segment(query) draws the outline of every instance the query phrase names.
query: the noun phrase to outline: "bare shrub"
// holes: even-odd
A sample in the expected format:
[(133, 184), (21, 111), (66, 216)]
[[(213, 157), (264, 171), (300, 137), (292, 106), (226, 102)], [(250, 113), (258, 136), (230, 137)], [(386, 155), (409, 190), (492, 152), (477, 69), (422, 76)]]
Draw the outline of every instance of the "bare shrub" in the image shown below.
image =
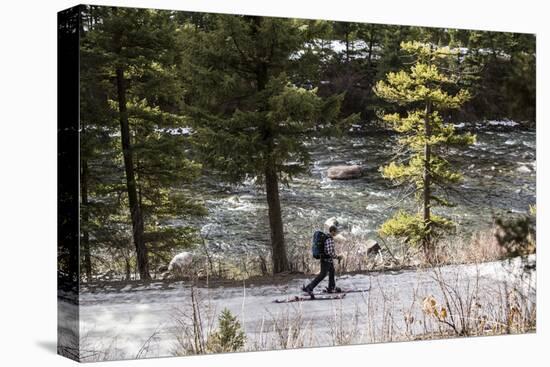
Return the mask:
[(360, 338), (360, 330), (359, 328), (361, 312), (357, 304), (355, 306), (354, 314), (350, 317), (345, 315), (343, 311), (344, 307), (341, 299), (340, 302), (333, 303), (333, 316), (328, 320), (329, 324), (329, 335), (332, 345), (347, 345), (360, 342), (358, 339), (362, 339), (362, 334)]
[(297, 308), (290, 306), (283, 311), (275, 315), (271, 315), (270, 325), (271, 327), (267, 329), (273, 332), (274, 339), (270, 346), (276, 349), (301, 348), (307, 346), (307, 342), (308, 329), (312, 324), (312, 320), (308, 320), (304, 318), (301, 307)]
[(496, 237), (497, 227), (493, 227), (473, 233), (470, 237), (465, 239), (463, 236), (455, 236), (446, 238), (440, 241), (437, 246), (436, 251), (439, 264), (477, 263), (502, 259), (506, 256), (506, 251), (500, 246)]
[(176, 326), (176, 344), (173, 350), (173, 354), (177, 356), (193, 354), (202, 354), (207, 353), (207, 337), (213, 330), (214, 319), (215, 311), (205, 299), (199, 294), (192, 285), (190, 304), (181, 309), (176, 309), (174, 319)]
[(524, 256), (530, 254), (535, 253), (536, 249), (536, 231), (535, 227), (536, 217), (536, 211), (531, 210), (531, 214), (516, 218), (502, 219), (504, 218), (498, 218), (495, 220), (497, 228), (495, 235), (499, 245), (511, 256)]
[(448, 330), (458, 336), (465, 336), (524, 332), (534, 329), (536, 322), (536, 309), (533, 297), (529, 297), (527, 293), (535, 291), (529, 286), (528, 288), (515, 286), (510, 289), (508, 283), (497, 284), (494, 288), (480, 288), (480, 274), (477, 268), (476, 275), (473, 281), (461, 279), (457, 273), (453, 279), (449, 280), (444, 277), (440, 268), (434, 268), (433, 277), (436, 281), (442, 294), (439, 300), (433, 295), (428, 296), (423, 299), (422, 308), (423, 313), (440, 325), (447, 327), (439, 330), (439, 334), (444, 335)]
[(414, 327), (415, 321), (418, 322), (418, 320), (416, 319), (414, 310), (416, 306), (418, 288), (415, 286), (412, 290), (412, 300), (408, 308), (403, 309), (403, 320), (405, 328), (403, 332), (404, 334), (403, 336), (408, 340), (412, 340), (414, 335)]
[(124, 352), (117, 347), (118, 338), (114, 336), (101, 342), (92, 343), (90, 336), (91, 330), (83, 331), (83, 334), (80, 338), (79, 355), (80, 357), (79, 362), (99, 362), (125, 358), (126, 356)]
[(404, 331), (398, 325), (395, 319), (395, 303), (400, 299), (393, 292), (385, 290), (381, 285), (377, 279), (377, 285), (376, 289), (380, 292), (377, 298), (371, 291), (367, 292), (361, 293), (363, 303), (366, 307), (366, 314), (365, 329), (363, 335), (366, 335), (366, 341), (372, 343), (385, 342), (404, 339)]
[(145, 358), (149, 357), (151, 352), (156, 350), (156, 353), (152, 355), (154, 356), (158, 355), (158, 344), (160, 339), (159, 336), (159, 331), (160, 327), (159, 326), (151, 335), (142, 345), (138, 351), (135, 357), (135, 359)]

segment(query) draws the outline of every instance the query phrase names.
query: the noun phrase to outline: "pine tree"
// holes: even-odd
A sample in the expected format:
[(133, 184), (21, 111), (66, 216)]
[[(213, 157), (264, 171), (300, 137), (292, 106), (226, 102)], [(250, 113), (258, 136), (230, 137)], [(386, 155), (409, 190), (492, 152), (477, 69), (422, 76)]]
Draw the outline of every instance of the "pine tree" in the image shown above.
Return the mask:
[[(123, 170), (122, 175), (109, 174), (103, 170), (94, 172), (101, 177), (93, 177), (92, 172), (84, 176), (109, 182), (110, 188), (103, 185), (104, 189), (121, 189), (120, 182), (112, 182), (121, 178), (125, 181), (125, 196), (117, 202), (125, 204), (129, 211), (131, 222), (130, 232), (134, 243), (137, 265), (141, 279), (150, 279), (150, 261), (167, 262), (174, 248), (180, 249), (191, 245), (195, 239), (195, 230), (188, 225), (170, 226), (165, 224), (171, 219), (186, 219), (192, 216), (204, 214), (204, 209), (195, 198), (190, 185), (199, 175), (201, 166), (189, 158), (190, 141), (182, 129), (188, 125), (188, 121), (177, 113), (181, 94), (180, 82), (174, 70), (179, 63), (180, 50), (176, 41), (177, 25), (170, 11), (143, 9), (100, 7), (85, 7), (84, 17), (91, 20), (82, 44), (83, 65), (89, 67), (84, 73), (82, 91), (96, 91), (95, 95), (83, 93), (82, 106), (89, 106), (84, 115), (89, 127), (87, 131), (92, 132), (92, 128), (103, 132), (115, 146), (119, 165)], [(86, 139), (90, 138), (89, 150), (84, 150), (84, 159), (93, 159), (94, 155), (105, 157), (111, 154), (112, 144), (97, 144), (91, 134), (83, 133)], [(108, 214), (109, 223), (117, 223), (118, 229), (111, 232), (114, 238), (126, 221), (114, 207)], [(126, 249), (122, 248), (127, 271), (132, 262)], [(103, 196), (94, 201), (103, 203), (114, 192), (103, 191)], [(94, 221), (83, 211), (83, 222), (88, 222), (91, 229)], [(93, 237), (105, 239), (109, 234), (97, 233)], [(113, 244), (119, 241), (112, 238), (110, 250), (119, 247)], [(100, 119), (102, 115), (108, 116), (110, 123)], [(105, 215), (94, 217), (106, 219)]]
[(354, 42), (357, 37), (357, 31), (360, 25), (359, 23), (345, 22), (333, 22), (333, 36), (337, 39), (341, 39), (345, 47), (343, 55), (343, 61), (348, 64), (355, 55)]
[(379, 228), (382, 235), (404, 238), (413, 245), (422, 245), (428, 259), (433, 260), (433, 247), (436, 235), (442, 231), (452, 228), (453, 224), (449, 219), (433, 214), (431, 210), (434, 205), (453, 205), (437, 194), (438, 189), (455, 184), (461, 180), (460, 173), (453, 171), (451, 165), (443, 156), (446, 147), (473, 144), (476, 137), (470, 134), (458, 134), (452, 125), (442, 119), (442, 111), (459, 108), (470, 96), (468, 91), (458, 88), (456, 77), (443, 74), (440, 67), (454, 52), (448, 48), (414, 42), (408, 42), (401, 45), (403, 50), (415, 56), (415, 62), (409, 71), (403, 71), (388, 73), (385, 80), (379, 81), (375, 87), (375, 93), (386, 101), (409, 108), (404, 116), (399, 113), (385, 114), (382, 118), (400, 134), (399, 143), (408, 154), (404, 162), (396, 160), (381, 168), (382, 176), (400, 185), (409, 185), (414, 193), (419, 204), (419, 212), (409, 213), (401, 210)]
[(242, 329), (240, 324), (236, 317), (231, 313), (229, 309), (225, 308), (221, 313), (218, 319), (219, 326), (217, 331), (209, 335), (207, 342), (207, 347), (210, 352), (217, 353), (223, 353), (240, 351), (245, 346), (246, 336)]
[(109, 104), (109, 83), (102, 72), (105, 62), (104, 58), (97, 48), (91, 46), (88, 36), (98, 23), (100, 13), (92, 6), (88, 7), (82, 6), (81, 10), (80, 51), (80, 219), (80, 249), (81, 267), (89, 282), (101, 263), (115, 264), (114, 258), (126, 253), (128, 239), (124, 229), (125, 222), (121, 197), (125, 191), (125, 186), (121, 183), (124, 175), (121, 162), (120, 141), (117, 135), (119, 128), (116, 114)]
[(286, 72), (293, 63), (292, 56), (303, 47), (306, 41), (313, 39), (313, 33), (307, 21), (249, 16), (211, 15), (207, 29), (196, 25), (188, 26), (182, 42), (185, 46), (182, 76), (187, 82), (186, 107), (194, 126), (198, 150), (202, 153), (203, 161), (208, 167), (215, 169), (226, 182), (239, 183), (248, 178), (255, 178), (257, 183), (265, 187), (270, 228), (273, 268), (275, 274), (289, 269), (289, 265), (284, 237), (279, 188), (280, 183), (288, 183), (294, 175), (306, 171), (310, 160), (309, 154), (303, 143), (319, 124), (329, 126), (337, 120), (343, 95), (333, 96), (323, 100), (316, 94), (317, 89), (305, 89), (295, 85)]
[(508, 118), (535, 121), (536, 97), (536, 40), (534, 35), (527, 34), (481, 31), (468, 31), (464, 37), (463, 42), (468, 51), (464, 61), (467, 66), (476, 70), (477, 82), (473, 85), (472, 92), (474, 96), (471, 102), (472, 108), (481, 118)]

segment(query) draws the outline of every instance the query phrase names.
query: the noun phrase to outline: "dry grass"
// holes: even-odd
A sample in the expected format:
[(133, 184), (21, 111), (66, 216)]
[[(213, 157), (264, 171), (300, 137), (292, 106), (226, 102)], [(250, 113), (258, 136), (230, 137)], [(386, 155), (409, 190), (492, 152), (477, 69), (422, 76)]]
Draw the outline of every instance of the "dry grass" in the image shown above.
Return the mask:
[(496, 237), (497, 227), (493, 226), (492, 228), (482, 231), (475, 232), (470, 238), (465, 239), (461, 237), (454, 237), (443, 240), (439, 243), (436, 249), (436, 256), (440, 264), (478, 263), (497, 260), (505, 258), (507, 254), (506, 250), (499, 244)]
[(333, 303), (333, 309), (332, 316), (329, 320), (329, 337), (331, 341), (331, 345), (337, 346), (340, 345), (346, 345), (358, 343), (363, 339), (362, 330), (360, 326), (360, 319), (361, 313), (360, 308), (357, 304), (355, 307), (354, 312), (352, 317), (346, 316), (344, 312), (344, 307), (343, 300), (338, 301), (340, 302)]
[(184, 307), (175, 309), (174, 321), (177, 329), (176, 338), (176, 343), (173, 349), (173, 354), (177, 356), (203, 354), (208, 353), (208, 337), (214, 329), (214, 325), (216, 316), (216, 309), (212, 305), (210, 297), (203, 295), (193, 287), (191, 289), (191, 296), (187, 303)]
[[(336, 252), (344, 257), (338, 264), (337, 271), (342, 273), (351, 272), (378, 271), (420, 267), (429, 267), (433, 265), (428, 263), (422, 250), (401, 242), (378, 238), (381, 249), (380, 254), (367, 254), (366, 245), (369, 238), (344, 233), (345, 241), (336, 241)], [(436, 256), (439, 265), (450, 264), (476, 263), (499, 260), (507, 257), (508, 253), (498, 242), (496, 236), (498, 230), (496, 226), (487, 229), (478, 231), (470, 235), (457, 235), (442, 239), (436, 245)], [(305, 238), (294, 243), (290, 257), (292, 271), (308, 274), (319, 272), (319, 261), (312, 258), (310, 240)]]
[(312, 325), (312, 320), (305, 317), (301, 307), (295, 308), (291, 306), (286, 308), (283, 311), (275, 315), (270, 314), (270, 329), (273, 340), (267, 345), (271, 345), (273, 349), (290, 349), (311, 346), (311, 338), (313, 334)]
[[(336, 239), (336, 252), (343, 257), (336, 270), (340, 273), (378, 271), (412, 268), (431, 267), (434, 263), (428, 263), (421, 249), (394, 239), (376, 238), (381, 247), (380, 254), (367, 254), (367, 242), (374, 239), (363, 235), (353, 235), (348, 232), (342, 232), (343, 240)], [(438, 239), (435, 248), (435, 258), (438, 265), (485, 262), (498, 260), (519, 254), (510, 251), (518, 247), (522, 249), (521, 255), (532, 253), (536, 251), (534, 235), (530, 234), (525, 240), (529, 243), (515, 243), (509, 249), (498, 242), (498, 237), (502, 235), (502, 228), (495, 222), (491, 227), (472, 233), (461, 233)], [(196, 252), (190, 271), (191, 275), (186, 280), (193, 278), (219, 280), (243, 280), (263, 277), (268, 278), (272, 275), (271, 258), (269, 251), (259, 250), (244, 253), (242, 256), (234, 257), (208, 253), (205, 246), (202, 251)], [(292, 232), (292, 239), (287, 239), (289, 266), (288, 274), (312, 274), (319, 272), (319, 261), (311, 256), (311, 237), (307, 234)]]
[(437, 336), (448, 334), (461, 336), (497, 335), (515, 333), (524, 333), (536, 329), (536, 312), (534, 280), (530, 278), (517, 280), (511, 283), (505, 282), (501, 283), (497, 282), (491, 287), (486, 286), (481, 288), (479, 283), (480, 279), (479, 270), (473, 280), (463, 280), (458, 273), (452, 278), (443, 276), (440, 268), (434, 268), (433, 277), (442, 293), (437, 297), (430, 295), (424, 298), (422, 302), (422, 311), (431, 321), (435, 321), (438, 328)]

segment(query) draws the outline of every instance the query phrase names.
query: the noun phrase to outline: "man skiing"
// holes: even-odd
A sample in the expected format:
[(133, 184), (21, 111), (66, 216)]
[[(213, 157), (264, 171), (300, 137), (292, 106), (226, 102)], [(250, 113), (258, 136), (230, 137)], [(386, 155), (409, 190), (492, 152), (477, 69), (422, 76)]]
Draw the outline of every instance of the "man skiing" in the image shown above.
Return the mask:
[(331, 226), (324, 242), (324, 249), (321, 253), (320, 258), (320, 267), (321, 269), (319, 275), (314, 279), (308, 285), (303, 287), (302, 290), (307, 293), (313, 298), (313, 289), (325, 278), (328, 272), (329, 280), (327, 291), (327, 293), (337, 293), (342, 292), (340, 288), (336, 287), (335, 282), (335, 271), (333, 259), (341, 260), (341, 256), (336, 256), (333, 237), (337, 234), (338, 230), (336, 226)]

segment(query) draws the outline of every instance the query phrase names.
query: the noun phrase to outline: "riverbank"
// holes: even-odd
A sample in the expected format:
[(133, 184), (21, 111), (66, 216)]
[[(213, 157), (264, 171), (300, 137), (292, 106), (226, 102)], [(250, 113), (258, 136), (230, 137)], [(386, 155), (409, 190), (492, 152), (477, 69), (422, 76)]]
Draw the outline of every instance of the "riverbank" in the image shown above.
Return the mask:
[[(170, 278), (166, 279), (136, 280), (121, 280), (86, 282), (80, 283), (80, 291), (86, 293), (114, 293), (122, 291), (128, 292), (139, 291), (152, 286), (158, 290), (168, 290), (178, 286), (206, 288), (243, 287), (251, 287), (268, 285), (279, 286), (285, 286), (305, 277), (314, 277), (318, 272), (289, 271), (273, 275), (258, 275), (243, 279), (229, 279), (201, 276), (187, 277), (179, 279)], [(381, 269), (341, 271), (340, 264), (335, 263), (336, 279), (354, 276), (377, 276), (385, 274), (394, 275), (414, 271), (425, 271), (435, 268), (430, 264), (426, 263), (418, 265), (398, 265)], [(518, 257), (507, 257), (478, 259), (474, 261), (458, 261), (438, 264), (437, 267), (446, 266), (471, 266), (498, 261), (502, 262), (523, 260), (527, 266), (536, 266), (535, 254)]]

